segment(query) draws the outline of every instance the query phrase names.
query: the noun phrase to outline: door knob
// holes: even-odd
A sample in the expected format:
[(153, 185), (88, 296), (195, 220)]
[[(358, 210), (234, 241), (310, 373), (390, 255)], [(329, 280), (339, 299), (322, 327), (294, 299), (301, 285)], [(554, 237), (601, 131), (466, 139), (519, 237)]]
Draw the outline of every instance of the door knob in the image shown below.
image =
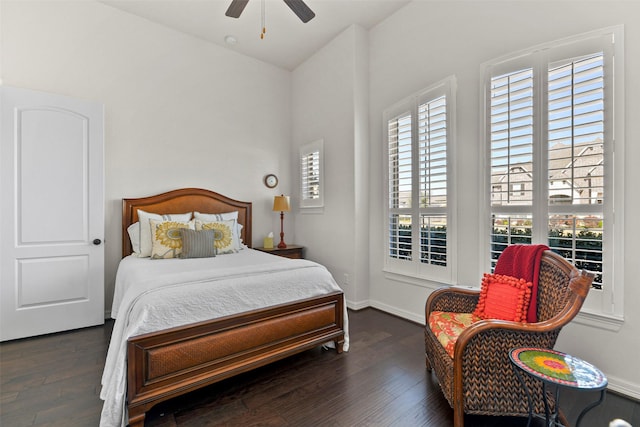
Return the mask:
[(96, 239), (93, 240), (93, 244), (95, 245), (99, 245), (101, 244), (101, 240), (96, 238)]

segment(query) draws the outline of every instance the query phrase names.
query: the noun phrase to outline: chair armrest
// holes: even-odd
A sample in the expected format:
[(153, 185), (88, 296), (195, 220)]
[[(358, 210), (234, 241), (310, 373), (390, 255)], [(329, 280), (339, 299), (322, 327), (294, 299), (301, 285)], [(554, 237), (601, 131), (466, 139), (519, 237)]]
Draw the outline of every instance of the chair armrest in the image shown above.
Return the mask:
[(471, 289), (452, 287), (445, 287), (436, 290), (430, 294), (425, 305), (425, 320), (428, 322), (429, 314), (434, 311), (456, 312), (463, 313), (469, 313), (473, 312), (479, 299), (480, 291), (475, 289)]
[(485, 347), (494, 351), (507, 351), (511, 348), (523, 346), (531, 346), (552, 348), (558, 335), (562, 325), (557, 322), (550, 321), (533, 323), (525, 323), (502, 320), (489, 319), (477, 322), (471, 325), (461, 333), (456, 343), (454, 353), (454, 358), (457, 362), (462, 360), (465, 347), (474, 340), (481, 341)]

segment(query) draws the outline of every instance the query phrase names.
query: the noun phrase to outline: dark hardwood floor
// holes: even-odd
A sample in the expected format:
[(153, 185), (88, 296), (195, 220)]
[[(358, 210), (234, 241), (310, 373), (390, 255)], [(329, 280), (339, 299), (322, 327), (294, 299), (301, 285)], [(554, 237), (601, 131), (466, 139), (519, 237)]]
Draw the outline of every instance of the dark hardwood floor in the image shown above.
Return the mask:
[[(420, 326), (373, 309), (350, 312), (351, 350), (338, 356), (333, 350), (315, 349), (158, 405), (148, 414), (146, 425), (159, 427), (188, 426), (452, 426), (452, 412), (432, 375), (425, 370), (422, 331)], [(98, 426), (102, 402), (99, 398), (101, 374), (113, 322), (108, 322), (105, 326), (90, 328), (0, 344), (0, 426), (12, 427), (39, 425), (66, 426)], [(604, 404), (590, 411), (581, 427), (606, 427), (612, 418), (622, 418), (640, 427), (640, 403), (609, 392)], [(561, 406), (572, 424), (583, 406), (596, 397), (592, 393), (562, 393)], [(468, 427), (501, 426), (526, 426), (526, 419), (467, 416), (465, 422)]]

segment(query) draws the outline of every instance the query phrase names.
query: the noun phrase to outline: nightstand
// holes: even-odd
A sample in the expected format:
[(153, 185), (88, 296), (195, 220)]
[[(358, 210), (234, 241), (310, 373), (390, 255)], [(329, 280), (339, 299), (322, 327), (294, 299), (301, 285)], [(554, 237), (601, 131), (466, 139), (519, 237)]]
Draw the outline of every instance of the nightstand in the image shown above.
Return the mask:
[(272, 248), (256, 247), (252, 249), (288, 258), (296, 259), (300, 259), (304, 258), (303, 253), (304, 247), (295, 245), (287, 245), (287, 247), (281, 249), (276, 247)]

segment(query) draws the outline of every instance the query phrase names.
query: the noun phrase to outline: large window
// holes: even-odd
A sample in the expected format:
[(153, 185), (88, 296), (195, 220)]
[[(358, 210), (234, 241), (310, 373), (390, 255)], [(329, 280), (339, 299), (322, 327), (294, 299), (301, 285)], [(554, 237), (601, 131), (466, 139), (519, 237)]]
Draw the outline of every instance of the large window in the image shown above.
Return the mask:
[(449, 283), (452, 279), (453, 265), (452, 254), (453, 240), (453, 207), (451, 189), (452, 173), (453, 129), (455, 81), (452, 77), (404, 100), (384, 112), (385, 142), (387, 154), (387, 179), (385, 215), (385, 271)]
[(492, 270), (506, 245), (520, 243), (544, 243), (581, 269), (597, 273), (587, 307), (599, 313), (620, 314), (621, 307), (614, 306), (616, 294), (620, 292), (615, 286), (616, 257), (621, 257), (622, 222), (615, 219), (617, 207), (623, 207), (618, 199), (623, 183), (616, 179), (622, 164), (614, 160), (622, 151), (621, 126), (622, 115), (615, 111), (621, 104), (616, 101), (615, 85), (622, 84), (620, 61), (621, 48), (614, 43), (621, 40), (621, 30), (616, 28), (554, 43), (487, 64), (484, 69), (486, 94), (485, 115), (488, 162), (488, 174), (490, 262)]

